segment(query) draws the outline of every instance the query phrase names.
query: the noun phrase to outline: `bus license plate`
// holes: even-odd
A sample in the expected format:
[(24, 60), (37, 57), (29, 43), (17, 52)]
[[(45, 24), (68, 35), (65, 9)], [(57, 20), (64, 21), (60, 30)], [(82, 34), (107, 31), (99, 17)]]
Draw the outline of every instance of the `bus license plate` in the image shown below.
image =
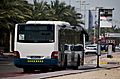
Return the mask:
[(27, 60), (28, 63), (43, 63), (45, 61), (41, 60)]

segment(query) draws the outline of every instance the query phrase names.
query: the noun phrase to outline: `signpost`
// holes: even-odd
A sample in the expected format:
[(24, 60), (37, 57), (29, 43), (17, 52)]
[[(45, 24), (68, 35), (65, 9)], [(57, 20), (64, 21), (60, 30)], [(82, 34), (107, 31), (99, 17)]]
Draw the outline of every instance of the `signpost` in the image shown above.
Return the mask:
[(114, 8), (112, 9), (107, 9), (99, 8), (98, 15), (98, 39), (97, 43), (98, 41), (97, 49), (98, 47), (97, 52), (98, 52), (97, 55), (97, 67), (101, 67), (99, 65), (99, 57), (101, 53), (100, 50), (101, 52), (100, 47), (100, 40), (101, 42), (100, 35), (100, 27), (104, 27), (104, 28), (108, 27), (106, 28), (111, 27), (112, 29), (112, 10), (114, 10)]

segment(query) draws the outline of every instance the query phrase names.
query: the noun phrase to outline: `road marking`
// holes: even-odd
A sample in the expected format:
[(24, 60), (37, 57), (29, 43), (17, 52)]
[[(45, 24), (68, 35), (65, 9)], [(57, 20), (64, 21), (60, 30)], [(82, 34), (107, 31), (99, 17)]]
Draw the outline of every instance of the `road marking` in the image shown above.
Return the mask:
[(107, 64), (107, 62), (103, 61), (101, 62), (99, 63), (101, 64)]

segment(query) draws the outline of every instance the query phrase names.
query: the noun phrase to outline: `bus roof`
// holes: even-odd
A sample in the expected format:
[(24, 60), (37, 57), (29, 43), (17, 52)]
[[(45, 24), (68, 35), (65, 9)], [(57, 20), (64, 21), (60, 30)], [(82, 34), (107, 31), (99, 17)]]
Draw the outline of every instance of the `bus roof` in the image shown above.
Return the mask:
[(62, 25), (66, 25), (70, 26), (71, 25), (67, 22), (61, 21), (27, 21), (26, 24), (53, 24)]

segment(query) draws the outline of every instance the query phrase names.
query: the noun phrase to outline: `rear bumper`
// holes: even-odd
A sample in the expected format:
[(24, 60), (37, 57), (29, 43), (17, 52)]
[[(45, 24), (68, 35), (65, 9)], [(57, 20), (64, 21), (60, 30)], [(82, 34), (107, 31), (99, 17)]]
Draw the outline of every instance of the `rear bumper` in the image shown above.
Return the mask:
[(27, 68), (25, 67), (29, 68), (28, 67), (34, 68), (38, 68), (51, 67), (59, 66), (57, 65), (59, 64), (57, 59), (14, 59), (14, 64), (16, 67), (23, 68)]

